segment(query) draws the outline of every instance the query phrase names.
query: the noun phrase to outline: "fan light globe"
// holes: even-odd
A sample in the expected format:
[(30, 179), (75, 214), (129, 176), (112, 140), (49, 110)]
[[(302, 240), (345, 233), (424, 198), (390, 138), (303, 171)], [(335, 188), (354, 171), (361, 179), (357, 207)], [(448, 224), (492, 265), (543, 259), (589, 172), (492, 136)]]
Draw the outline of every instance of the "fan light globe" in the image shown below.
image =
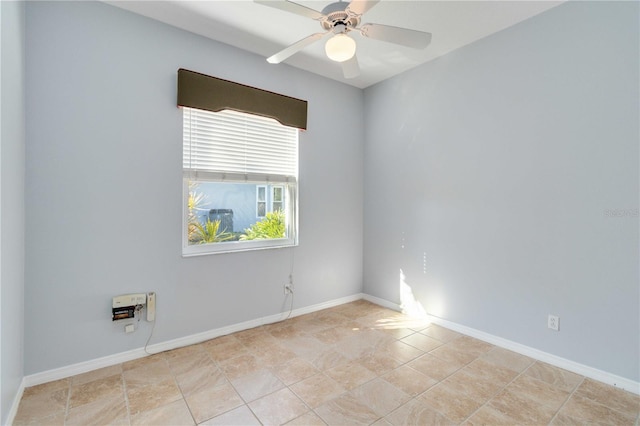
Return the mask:
[(354, 56), (356, 49), (356, 44), (353, 39), (344, 34), (340, 33), (329, 39), (325, 45), (325, 51), (330, 60), (338, 62), (343, 62), (349, 60)]

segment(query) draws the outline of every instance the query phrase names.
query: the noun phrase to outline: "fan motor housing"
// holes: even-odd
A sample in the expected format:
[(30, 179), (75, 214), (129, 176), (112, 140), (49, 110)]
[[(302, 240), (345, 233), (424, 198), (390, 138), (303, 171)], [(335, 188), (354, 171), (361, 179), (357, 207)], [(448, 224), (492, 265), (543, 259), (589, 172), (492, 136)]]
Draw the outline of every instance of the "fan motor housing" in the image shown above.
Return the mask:
[(330, 30), (339, 24), (342, 24), (349, 28), (356, 28), (360, 21), (360, 16), (351, 15), (345, 11), (350, 4), (347, 2), (338, 1), (328, 5), (320, 12), (327, 17), (321, 21), (322, 27), (326, 30)]

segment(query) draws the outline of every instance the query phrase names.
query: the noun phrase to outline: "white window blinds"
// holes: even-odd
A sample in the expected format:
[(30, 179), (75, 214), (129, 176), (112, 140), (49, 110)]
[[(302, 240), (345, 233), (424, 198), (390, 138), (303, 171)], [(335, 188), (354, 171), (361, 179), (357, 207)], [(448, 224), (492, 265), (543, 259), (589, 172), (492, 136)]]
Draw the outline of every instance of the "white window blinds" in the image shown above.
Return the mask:
[(296, 182), (298, 170), (298, 129), (284, 126), (273, 119), (229, 110), (214, 112), (184, 107), (183, 116), (183, 170), (189, 177), (220, 180), (238, 180), (280, 182)]

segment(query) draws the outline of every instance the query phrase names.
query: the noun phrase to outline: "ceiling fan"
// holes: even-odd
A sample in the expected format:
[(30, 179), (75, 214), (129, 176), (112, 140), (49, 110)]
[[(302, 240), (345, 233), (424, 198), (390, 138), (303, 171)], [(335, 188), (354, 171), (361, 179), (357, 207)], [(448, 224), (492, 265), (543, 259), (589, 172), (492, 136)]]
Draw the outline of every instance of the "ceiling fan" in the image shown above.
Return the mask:
[(426, 32), (379, 24), (367, 23), (360, 25), (363, 14), (377, 4), (380, 0), (354, 0), (350, 2), (339, 1), (329, 4), (320, 12), (302, 5), (286, 0), (254, 0), (254, 2), (292, 13), (319, 21), (324, 31), (313, 34), (300, 40), (268, 58), (269, 63), (277, 64), (302, 50), (309, 45), (326, 37), (332, 35), (325, 45), (325, 52), (331, 60), (341, 63), (345, 78), (356, 78), (360, 73), (359, 65), (355, 55), (356, 45), (355, 40), (349, 36), (350, 32), (355, 31), (366, 37), (418, 49), (426, 48), (431, 40), (431, 34)]

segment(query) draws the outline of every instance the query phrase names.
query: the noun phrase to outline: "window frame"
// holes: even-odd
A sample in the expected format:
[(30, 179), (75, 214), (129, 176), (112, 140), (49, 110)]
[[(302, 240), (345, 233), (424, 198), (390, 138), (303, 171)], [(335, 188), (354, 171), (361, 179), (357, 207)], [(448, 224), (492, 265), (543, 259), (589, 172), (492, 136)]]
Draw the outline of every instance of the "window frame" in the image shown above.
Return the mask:
[[(282, 178), (271, 182), (268, 177), (264, 178), (257, 178), (252, 175), (233, 173), (227, 174), (223, 171), (212, 172), (185, 169), (183, 163), (183, 188), (182, 201), (183, 205), (182, 220), (182, 256), (187, 257), (278, 248), (289, 247), (294, 247), (298, 245), (298, 194), (297, 169), (299, 162), (298, 148), (299, 144), (299, 129), (296, 129), (296, 140), (295, 157), (296, 171), (295, 176)], [(220, 242), (204, 244), (189, 244), (189, 214), (188, 201), (190, 189), (189, 182), (203, 182), (256, 184), (256, 216), (260, 221), (265, 217), (267, 212), (271, 211), (269, 199), (273, 194), (273, 189), (277, 187), (282, 188), (282, 202), (285, 215), (285, 238)], [(260, 187), (264, 187), (265, 201), (265, 216), (258, 216), (258, 192)], [(183, 121), (185, 112), (183, 111)], [(183, 141), (185, 136), (183, 132)]]
[[(266, 213), (270, 211), (268, 208), (267, 199), (267, 185), (259, 184), (261, 185), (256, 185), (256, 218), (266, 218)], [(264, 215), (260, 215), (260, 205), (262, 202), (264, 205)], [(264, 198), (262, 201), (260, 198), (260, 192), (261, 188), (263, 191)]]

